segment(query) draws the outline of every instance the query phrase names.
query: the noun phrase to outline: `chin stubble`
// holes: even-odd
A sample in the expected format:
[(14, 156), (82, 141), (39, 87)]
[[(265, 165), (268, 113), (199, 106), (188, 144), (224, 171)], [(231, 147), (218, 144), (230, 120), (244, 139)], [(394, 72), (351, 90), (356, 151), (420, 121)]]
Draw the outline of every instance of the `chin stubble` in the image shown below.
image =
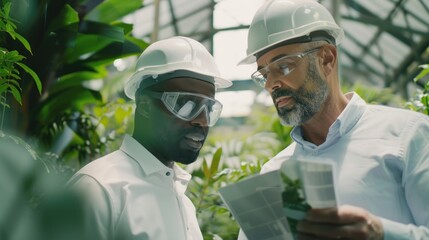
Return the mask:
[(272, 95), (273, 99), (282, 96), (289, 96), (293, 98), (295, 103), (292, 107), (288, 108), (285, 107), (280, 109), (276, 106), (280, 122), (284, 125), (298, 126), (308, 121), (320, 110), (328, 95), (328, 86), (317, 71), (314, 59), (311, 59), (309, 66), (309, 70), (303, 85), (299, 89), (295, 91), (287, 89), (280, 89), (275, 91)]

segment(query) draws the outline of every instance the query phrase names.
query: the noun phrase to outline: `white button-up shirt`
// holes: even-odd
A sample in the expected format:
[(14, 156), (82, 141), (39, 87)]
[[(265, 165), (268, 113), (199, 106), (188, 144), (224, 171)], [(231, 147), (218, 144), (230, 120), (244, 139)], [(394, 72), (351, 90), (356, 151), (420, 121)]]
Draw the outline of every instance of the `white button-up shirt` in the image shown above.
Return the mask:
[(294, 159), (303, 158), (310, 160), (314, 157), (333, 160), (337, 166), (337, 177), (338, 197), (340, 204), (348, 204), (364, 208), (381, 218), (385, 234), (385, 239), (393, 240), (400, 239), (406, 240), (413, 239), (429, 239), (429, 117), (422, 114), (406, 110), (382, 106), (368, 105), (355, 93), (350, 93), (346, 95), (350, 100), (347, 106), (330, 128), (326, 141), (318, 146), (304, 140), (302, 136), (300, 127), (295, 127), (291, 134), (295, 142), (288, 147), (264, 165), (261, 172), (267, 172), (279, 168), (285, 159)]
[(164, 165), (132, 137), (126, 135), (120, 149), (88, 164), (72, 177), (70, 182), (73, 186), (84, 190), (91, 203), (91, 207), (88, 214), (91, 226), (95, 226), (92, 231), (96, 232), (96, 237), (100, 239), (135, 240), (149, 239), (154, 240), (198, 240), (203, 239), (196, 217), (195, 207), (185, 193), (186, 188), (191, 176), (175, 164), (173, 168), (169, 168)]

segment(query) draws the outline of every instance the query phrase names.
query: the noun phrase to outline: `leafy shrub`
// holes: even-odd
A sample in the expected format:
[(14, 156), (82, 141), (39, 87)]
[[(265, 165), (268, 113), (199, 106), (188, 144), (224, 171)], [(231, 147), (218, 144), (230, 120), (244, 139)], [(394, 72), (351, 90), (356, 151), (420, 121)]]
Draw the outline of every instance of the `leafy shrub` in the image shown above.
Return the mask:
[[(422, 90), (419, 89), (414, 97), (407, 102), (406, 107), (414, 111), (421, 112), (427, 115), (429, 115), (429, 81), (428, 81), (422, 85), (424, 86)], [(421, 71), (414, 79), (415, 82), (419, 82), (421, 80), (427, 75), (429, 74), (429, 64), (426, 64), (418, 66), (423, 69)]]

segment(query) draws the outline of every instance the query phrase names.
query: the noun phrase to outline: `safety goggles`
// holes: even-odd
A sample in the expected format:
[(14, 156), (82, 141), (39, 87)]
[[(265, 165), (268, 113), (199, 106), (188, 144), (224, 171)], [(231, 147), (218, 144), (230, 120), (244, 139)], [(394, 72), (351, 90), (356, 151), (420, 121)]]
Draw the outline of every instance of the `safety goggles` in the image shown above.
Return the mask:
[(258, 70), (251, 75), (252, 80), (258, 85), (264, 88), (267, 81), (268, 75), (272, 72), (280, 74), (286, 76), (292, 72), (301, 62), (303, 58), (307, 55), (318, 51), (322, 47), (318, 47), (303, 52), (285, 56), (278, 59), (272, 62), (266, 66)]
[(201, 94), (192, 93), (186, 92), (155, 92), (147, 90), (143, 90), (143, 93), (151, 97), (161, 100), (166, 108), (174, 115), (179, 118), (185, 121), (190, 121), (194, 119), (200, 115), (204, 110), (207, 121), (207, 125), (210, 127), (216, 123), (220, 116), (222, 109), (222, 105), (219, 101)]

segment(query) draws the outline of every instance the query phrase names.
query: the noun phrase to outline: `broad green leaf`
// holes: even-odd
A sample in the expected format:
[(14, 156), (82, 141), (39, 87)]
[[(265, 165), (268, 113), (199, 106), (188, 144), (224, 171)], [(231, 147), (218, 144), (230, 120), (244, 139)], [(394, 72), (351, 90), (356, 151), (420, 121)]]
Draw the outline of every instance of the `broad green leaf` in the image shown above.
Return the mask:
[(127, 40), (140, 47), (142, 50), (146, 49), (149, 45), (149, 43), (144, 41), (145, 40), (140, 39), (127, 35), (126, 37), (126, 41)]
[(124, 35), (128, 35), (128, 34), (132, 33), (133, 28), (133, 24), (131, 24), (120, 22), (118, 22), (111, 25), (122, 28), (123, 30)]
[(103, 65), (112, 63), (113, 61), (117, 59), (122, 58), (133, 55), (140, 55), (141, 53), (144, 49), (143, 49), (131, 42), (127, 40), (123, 43), (118, 43), (116, 42), (112, 43), (101, 50), (94, 54), (86, 60), (85, 61), (87, 64), (92, 65)]
[(91, 90), (81, 87), (72, 87), (60, 92), (49, 96), (47, 100), (43, 101), (41, 104), (42, 109), (36, 111), (38, 114), (37, 119), (43, 123), (50, 122), (54, 119), (61, 113), (71, 109), (81, 109), (90, 104), (99, 104), (102, 99), (100, 93), (96, 91)]
[(222, 147), (218, 148), (213, 156), (213, 157), (210, 168), (210, 172), (211, 176), (215, 175), (218, 170), (219, 166), (219, 164), (222, 154)]
[(84, 21), (79, 24), (79, 33), (84, 34), (99, 35), (108, 38), (110, 38), (115, 41), (119, 42), (123, 42), (124, 40), (124, 28), (120, 26), (115, 26), (103, 23), (98, 22)]
[(93, 35), (79, 35), (78, 40), (77, 38), (75, 46), (66, 50), (65, 57), (67, 59), (67, 63), (72, 63), (78, 60), (84, 60), (101, 49), (113, 42), (114, 41), (110, 38), (106, 38), (101, 36)]
[(66, 58), (69, 64), (79, 59), (83, 60), (89, 57), (96, 52), (114, 42), (123, 42), (124, 38), (123, 29), (119, 27), (111, 26), (105, 24), (90, 22), (86, 22), (79, 28), (79, 32), (73, 46), (66, 49)]
[(10, 85), (8, 86), (11, 91), (12, 94), (17, 102), (21, 105), (22, 105), (21, 93), (20, 92), (14, 85)]
[(49, 32), (53, 32), (59, 29), (72, 24), (74, 23), (78, 23), (79, 21), (79, 17), (77, 11), (74, 10), (70, 5), (66, 4), (57, 16), (52, 22), (51, 20), (51, 26), (47, 29), (49, 29)]
[(85, 20), (89, 20), (101, 22), (108, 23), (118, 20), (127, 15), (135, 11), (143, 6), (143, 0), (106, 0), (95, 8), (85, 16)]
[(22, 63), (17, 62), (17, 64), (29, 74), (30, 74), (36, 84), (39, 94), (41, 94), (42, 89), (42, 85), (40, 80), (37, 74), (30, 68), (24, 64)]
[(81, 72), (74, 72), (60, 77), (58, 81), (49, 88), (49, 90), (50, 94), (54, 94), (60, 91), (62, 91), (68, 88), (78, 86), (82, 86), (83, 83), (90, 80), (99, 79), (104, 77), (105, 76), (97, 72), (83, 71)]

